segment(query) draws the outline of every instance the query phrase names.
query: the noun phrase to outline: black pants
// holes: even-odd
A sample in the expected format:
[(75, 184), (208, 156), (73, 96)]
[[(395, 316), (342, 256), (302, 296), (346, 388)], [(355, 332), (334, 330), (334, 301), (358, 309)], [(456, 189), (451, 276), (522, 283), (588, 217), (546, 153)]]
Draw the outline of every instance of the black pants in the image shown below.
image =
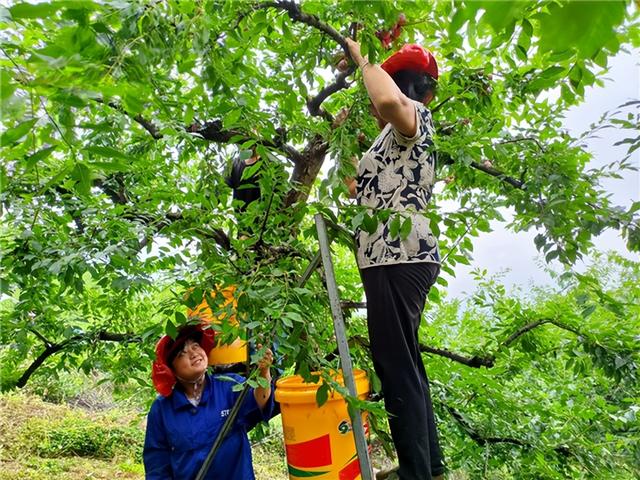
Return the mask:
[(411, 263), (372, 267), (360, 270), (367, 299), (367, 320), (374, 367), (381, 380), (386, 409), (389, 415), (389, 423), (399, 462), (399, 476), (401, 480), (428, 480), (444, 472), (443, 460), (437, 434), (428, 381), (419, 349), (418, 329), (428, 290), (435, 281), (439, 272), (439, 266), (431, 263)]

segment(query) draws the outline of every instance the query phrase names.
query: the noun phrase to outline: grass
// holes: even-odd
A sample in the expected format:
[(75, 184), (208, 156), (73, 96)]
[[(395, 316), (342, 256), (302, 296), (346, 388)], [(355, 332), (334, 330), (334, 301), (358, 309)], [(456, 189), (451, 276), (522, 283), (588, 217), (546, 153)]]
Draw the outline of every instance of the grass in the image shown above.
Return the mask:
[(93, 413), (77, 408), (44, 402), (38, 397), (19, 394), (2, 394), (0, 398), (0, 480), (18, 479), (47, 480), (54, 478), (73, 480), (80, 479), (143, 479), (144, 473), (139, 459), (144, 433), (140, 417), (134, 413), (115, 410)]
[[(141, 461), (142, 446), (144, 438), (144, 415), (132, 408), (126, 409), (116, 407), (97, 411), (79, 407), (45, 402), (38, 396), (22, 393), (0, 394), (0, 480), (49, 480), (53, 478), (62, 480), (111, 479), (140, 480), (144, 478), (144, 471)], [(281, 417), (272, 419), (264, 437), (260, 441), (252, 441), (253, 463), (257, 480), (288, 480), (282, 432)], [(377, 469), (389, 468), (391, 464), (377, 443), (373, 442), (372, 464)], [(250, 436), (253, 440), (257, 437), (255, 431)]]
[[(96, 412), (76, 407), (45, 402), (37, 396), (13, 393), (0, 395), (0, 480), (50, 480), (54, 478), (62, 480), (117, 479), (140, 480), (144, 478), (144, 471), (141, 461), (141, 451), (144, 434), (144, 416), (132, 410), (112, 409)], [(275, 418), (270, 429), (271, 434), (253, 446), (254, 466), (257, 480), (288, 480), (279, 418)]]

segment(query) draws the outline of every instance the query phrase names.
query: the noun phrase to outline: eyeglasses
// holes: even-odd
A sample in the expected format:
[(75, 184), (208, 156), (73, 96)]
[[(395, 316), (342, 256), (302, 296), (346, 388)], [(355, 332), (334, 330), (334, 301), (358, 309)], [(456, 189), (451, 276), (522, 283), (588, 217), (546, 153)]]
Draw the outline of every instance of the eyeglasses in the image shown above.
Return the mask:
[(178, 353), (176, 357), (180, 358), (186, 355), (191, 352), (196, 352), (200, 350), (202, 350), (202, 348), (199, 343), (196, 342), (192, 340), (187, 340), (182, 348)]

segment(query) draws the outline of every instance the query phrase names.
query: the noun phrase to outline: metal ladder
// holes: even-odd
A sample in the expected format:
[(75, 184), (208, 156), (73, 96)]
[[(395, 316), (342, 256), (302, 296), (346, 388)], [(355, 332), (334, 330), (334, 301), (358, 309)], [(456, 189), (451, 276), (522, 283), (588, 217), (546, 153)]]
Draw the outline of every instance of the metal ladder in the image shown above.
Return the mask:
[[(357, 393), (353, 373), (353, 368), (347, 340), (339, 293), (337, 288), (330, 249), (330, 242), (324, 217), (319, 213), (314, 216), (317, 230), (320, 249), (307, 268), (298, 282), (298, 286), (302, 286), (306, 283), (322, 261), (325, 274), (328, 293), (343, 375), (344, 381), (350, 395), (357, 398)], [(359, 409), (348, 409), (350, 415), (362, 480), (374, 480), (369, 456), (364, 427)], [(249, 390), (249, 385), (247, 381), (239, 397), (234, 405), (197, 475), (195, 480), (203, 480), (209, 469), (221, 444), (232, 427), (241, 405)]]
[[(314, 216), (320, 248), (320, 255), (323, 265), (337, 343), (344, 381), (350, 395), (357, 398), (357, 392), (354, 379), (352, 361), (350, 355), (346, 334), (340, 298), (335, 278), (330, 248), (330, 240), (327, 233), (326, 223), (322, 214), (318, 213)], [(363, 422), (359, 409), (349, 408), (356, 448), (362, 480), (373, 480), (373, 472), (371, 466)], [(317, 267), (318, 261), (312, 263), (309, 267)]]

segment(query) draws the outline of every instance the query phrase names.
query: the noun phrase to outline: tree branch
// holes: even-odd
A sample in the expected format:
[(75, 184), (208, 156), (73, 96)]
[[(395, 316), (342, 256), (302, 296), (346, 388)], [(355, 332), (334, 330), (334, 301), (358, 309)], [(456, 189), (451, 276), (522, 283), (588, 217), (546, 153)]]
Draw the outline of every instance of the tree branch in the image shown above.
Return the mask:
[(541, 152), (545, 153), (546, 151), (544, 147), (541, 142), (537, 139), (532, 137), (518, 137), (520, 138), (516, 138), (502, 141), (497, 143), (499, 145), (514, 143), (522, 142), (527, 141), (535, 143)]
[[(511, 437), (484, 436), (465, 419), (462, 414), (452, 407), (444, 402), (439, 402), (460, 425), (466, 434), (479, 445), (484, 446), (488, 444), (494, 444), (505, 443), (527, 448), (533, 448), (533, 445), (519, 439)], [(573, 454), (567, 445), (559, 445), (552, 448), (556, 453), (566, 457)]]
[(100, 98), (95, 98), (94, 100), (99, 103), (106, 105), (128, 116), (142, 126), (154, 139), (158, 140), (163, 137), (156, 125), (152, 122), (146, 119), (139, 114), (134, 116), (128, 112), (120, 105), (114, 102), (106, 102)]
[(17, 388), (21, 388), (25, 386), (29, 379), (32, 375), (44, 362), (48, 357), (54, 354), (63, 349), (69, 341), (58, 344), (48, 345), (45, 349), (31, 364), (23, 374), (18, 380), (15, 385)]
[(471, 162), (471, 166), (476, 169), (495, 177), (505, 182), (518, 189), (525, 190), (524, 182), (521, 181), (509, 176), (498, 170), (492, 167), (488, 167), (482, 164), (475, 162)]
[(356, 69), (356, 65), (351, 65), (348, 70), (339, 74), (333, 83), (324, 88), (314, 97), (309, 98), (307, 101), (307, 107), (312, 116), (322, 116), (329, 121), (332, 121), (330, 114), (320, 107), (326, 98), (340, 90), (349, 87), (350, 85), (346, 80), (347, 77), (354, 73)]
[(527, 446), (527, 444), (521, 440), (515, 438), (505, 437), (484, 437), (463, 417), (461, 413), (456, 410), (452, 407), (441, 401), (442, 405), (460, 425), (463, 430), (477, 443), (483, 447), (487, 444), (506, 443), (521, 446)]
[(264, 215), (260, 230), (259, 236), (258, 240), (256, 244), (258, 247), (262, 247), (263, 237), (268, 219), (273, 201), (274, 196), (276, 191), (272, 191), (269, 200), (266, 211)]
[[(476, 355), (468, 356), (445, 349), (431, 347), (420, 342), (419, 347), (420, 352), (437, 355), (448, 359), (472, 368), (482, 368), (480, 367), (492, 368), (495, 364), (496, 353), (484, 356)], [(540, 319), (525, 325), (512, 334), (502, 343), (498, 349), (505, 348), (511, 345), (516, 339), (537, 327), (546, 324), (552, 324), (560, 328), (573, 333), (579, 336), (583, 334), (580, 331), (570, 326), (552, 319), (544, 318), (546, 319)], [(366, 303), (360, 302), (345, 302), (340, 303), (345, 308), (366, 308)], [(371, 348), (369, 342), (361, 336), (355, 336), (357, 343), (367, 349)]]
[(419, 348), (422, 353), (429, 353), (441, 356), (473, 368), (477, 368), (484, 367), (489, 368), (493, 367), (495, 363), (495, 359), (493, 355), (485, 357), (481, 357), (477, 355), (469, 357), (444, 349), (440, 349), (428, 346), (424, 344), (420, 343)]
[(40, 339), (47, 347), (51, 345), (52, 345), (52, 343), (36, 330), (33, 328), (28, 328), (29, 332), (30, 331)]
[[(258, 5), (257, 8), (274, 8), (284, 10), (293, 21), (303, 23), (317, 29), (326, 34), (342, 47), (346, 58), (351, 58), (345, 38), (331, 26), (323, 22), (316, 16), (302, 12), (300, 6), (292, 1), (283, 0), (275, 2), (266, 2)], [(314, 97), (307, 99), (307, 107), (312, 116), (321, 116), (331, 122), (331, 115), (320, 107), (324, 100), (334, 93), (349, 86), (346, 79), (355, 72), (357, 66), (352, 62), (347, 71), (339, 73), (334, 82), (324, 88)]]
[(530, 323), (522, 327), (515, 332), (511, 335), (503, 342), (503, 346), (507, 347), (517, 339), (521, 336), (525, 334), (535, 328), (551, 321), (548, 319), (541, 319)]
[[(475, 356), (469, 357), (443, 349), (441, 349), (430, 347), (420, 342), (419, 347), (420, 352), (433, 354), (441, 356), (473, 368), (479, 368), (483, 366), (489, 368), (494, 367), (494, 359), (492, 356), (486, 357)], [(370, 349), (370, 344), (368, 340), (361, 336), (357, 335), (350, 338), (355, 344), (359, 345), (368, 350)], [(359, 309), (362, 304), (365, 309), (367, 305), (359, 302), (342, 302), (357, 304)]]
[(302, 160), (302, 154), (296, 149), (285, 142), (286, 132), (281, 132), (281, 134), (275, 141), (271, 141), (264, 139), (258, 139), (248, 136), (244, 132), (237, 130), (225, 130), (221, 120), (214, 120), (205, 123), (204, 126), (194, 129), (189, 128), (188, 130), (199, 135), (203, 138), (218, 143), (229, 143), (233, 138), (235, 143), (245, 142), (251, 140), (256, 140), (257, 143), (266, 147), (282, 151), (291, 159), (294, 164)]
[[(125, 189), (121, 174), (109, 175), (106, 180), (96, 179), (93, 181), (93, 185), (101, 189), (111, 200), (114, 204), (121, 205), (127, 204), (129, 200)], [(115, 188), (111, 185), (110, 185), (108, 180), (113, 180), (117, 182), (119, 188)]]
[(18, 380), (15, 385), (18, 389), (24, 387), (35, 371), (51, 356), (75, 343), (86, 341), (98, 340), (103, 341), (126, 342), (138, 342), (142, 339), (138, 335), (128, 334), (124, 334), (101, 331), (94, 333), (87, 333), (73, 336), (59, 343), (53, 344), (40, 334), (32, 329), (28, 329), (33, 333), (41, 340), (45, 343), (46, 347), (44, 351), (36, 358)]
[(291, 186), (291, 190), (287, 193), (284, 203), (285, 207), (289, 207), (300, 201), (305, 200), (309, 193), (309, 189), (320, 171), (330, 144), (325, 141), (322, 135), (318, 134), (311, 139), (306, 146), (302, 154), (302, 160), (295, 164), (290, 180)]
[[(275, 141), (271, 141), (264, 139), (257, 139), (247, 136), (244, 132), (237, 130), (225, 130), (221, 120), (215, 120), (204, 123), (201, 127), (196, 124), (186, 127), (185, 130), (198, 135), (205, 140), (213, 141), (217, 143), (230, 143), (231, 139), (235, 139), (236, 142), (245, 142), (249, 140), (256, 140), (258, 144), (281, 151), (294, 163), (301, 160), (301, 154), (296, 149), (285, 142), (286, 134), (282, 135)], [(163, 138), (163, 134), (159, 133), (159, 128), (151, 121), (145, 118), (140, 115), (132, 116), (121, 106), (113, 102), (105, 102), (101, 99), (96, 99), (97, 102), (104, 104), (128, 116), (141, 125), (156, 140)]]
[[(518, 189), (525, 190), (525, 182), (511, 177), (492, 167), (487, 167), (484, 165), (477, 162), (470, 162), (471, 167), (481, 171), (499, 179), (500, 180)], [(445, 165), (452, 165), (456, 162), (453, 158), (446, 154), (439, 154), (439, 162)]]
[(553, 319), (545, 318), (547, 319), (540, 319), (525, 325), (519, 329), (507, 338), (502, 345), (506, 348), (518, 338), (528, 332), (541, 325), (548, 324), (552, 324), (557, 327), (575, 334), (575, 335), (580, 336), (584, 334), (575, 328)]
[(341, 301), (340, 305), (342, 309), (366, 309), (366, 305), (367, 306), (366, 302), (346, 301)]
[(259, 8), (275, 8), (285, 10), (291, 19), (298, 22), (304, 23), (317, 29), (326, 34), (338, 43), (343, 49), (348, 58), (350, 58), (349, 52), (345, 38), (332, 27), (324, 23), (316, 16), (302, 12), (299, 5), (292, 1), (282, 0), (281, 1), (271, 2), (266, 2), (259, 4)]
[[(170, 211), (159, 217), (152, 215), (143, 214), (133, 211), (122, 214), (122, 218), (140, 223), (147, 226), (154, 226), (153, 233), (146, 235), (138, 241), (138, 246), (137, 251), (140, 251), (147, 246), (152, 237), (160, 232), (163, 228), (184, 218), (182, 212), (174, 212)], [(131, 202), (125, 191), (124, 183), (118, 177), (114, 177), (121, 188), (116, 189), (99, 179), (94, 181), (94, 184), (100, 188), (110, 197), (114, 204), (125, 205)], [(214, 229), (207, 231), (199, 229), (198, 231), (202, 237), (212, 239), (221, 247), (228, 252), (231, 248), (231, 243), (229, 238), (225, 232), (221, 229)]]

